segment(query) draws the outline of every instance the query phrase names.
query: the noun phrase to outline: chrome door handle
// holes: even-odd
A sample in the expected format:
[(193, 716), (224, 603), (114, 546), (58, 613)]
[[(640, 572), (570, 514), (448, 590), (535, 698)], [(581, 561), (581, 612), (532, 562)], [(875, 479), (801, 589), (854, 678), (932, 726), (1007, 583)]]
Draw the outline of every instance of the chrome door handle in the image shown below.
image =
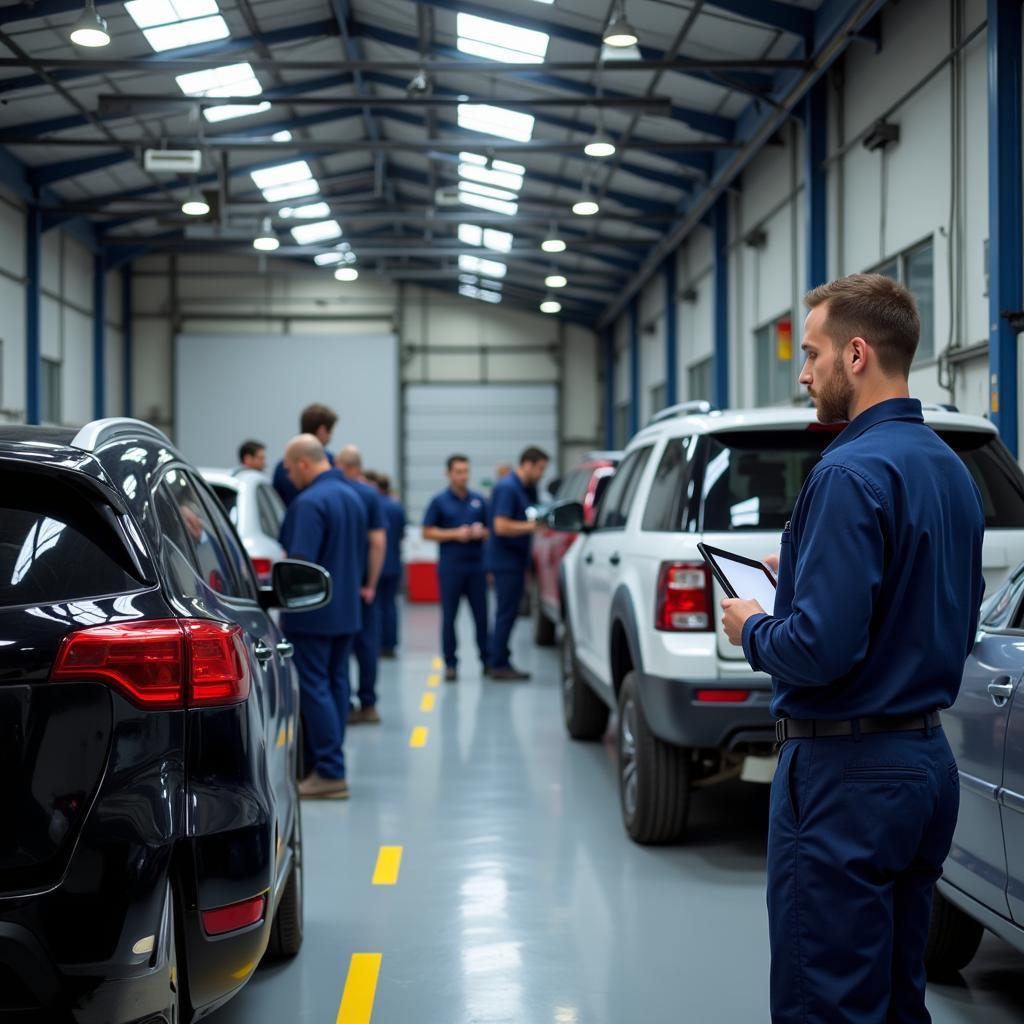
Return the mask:
[(621, 561), (621, 556), (617, 553), (613, 553), (610, 557), (609, 561), (612, 566), (618, 566)]
[(987, 689), (992, 699), (993, 703), (997, 708), (1001, 708), (1005, 706), (1012, 696), (1014, 687), (1010, 676), (1000, 676), (988, 684)]
[(283, 640), (276, 645), (276, 650), (283, 660), (293, 657), (294, 653), (294, 645), (290, 642)]
[(256, 641), (253, 647), (253, 653), (257, 660), (261, 665), (265, 665), (273, 656), (274, 650), (261, 639)]

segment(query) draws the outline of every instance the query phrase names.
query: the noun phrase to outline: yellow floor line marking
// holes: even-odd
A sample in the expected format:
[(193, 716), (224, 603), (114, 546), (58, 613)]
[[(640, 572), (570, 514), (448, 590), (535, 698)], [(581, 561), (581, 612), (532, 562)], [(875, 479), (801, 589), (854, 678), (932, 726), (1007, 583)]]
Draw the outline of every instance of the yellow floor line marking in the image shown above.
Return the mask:
[(421, 748), (425, 746), (428, 738), (428, 729), (424, 726), (418, 726), (413, 729), (410, 739), (409, 744), (411, 748)]
[(393, 885), (397, 883), (404, 848), (400, 846), (382, 846), (379, 851), (376, 867), (372, 882), (373, 885)]
[(423, 694), (420, 707), (421, 712), (430, 712), (434, 709), (436, 701), (436, 694), (429, 691)]
[(442, 659), (438, 657), (433, 659), (433, 663), (432, 664), (434, 669), (437, 670), (441, 669), (443, 667), (443, 663)]
[(381, 954), (357, 953), (352, 956), (345, 986), (337, 1018), (336, 1024), (370, 1024), (374, 1006), (375, 994), (382, 958)]
[(434, 674), (434, 675), (429, 676), (427, 682), (429, 687), (439, 687), (441, 679), (439, 675)]

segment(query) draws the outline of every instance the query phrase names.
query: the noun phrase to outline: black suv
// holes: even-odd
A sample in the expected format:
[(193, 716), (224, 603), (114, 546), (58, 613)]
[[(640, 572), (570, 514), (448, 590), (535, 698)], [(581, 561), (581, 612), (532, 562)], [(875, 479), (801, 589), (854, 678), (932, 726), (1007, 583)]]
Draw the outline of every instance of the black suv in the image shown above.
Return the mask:
[(94, 1024), (177, 1024), (210, 1013), (243, 985), (265, 954), (293, 955), (302, 942), (301, 823), (296, 781), (301, 742), (297, 684), (287, 660), (292, 652), (268, 612), (271, 607), (317, 607), (329, 598), (330, 578), (321, 568), (291, 561), (276, 565), (273, 586), (261, 592), (237, 534), (207, 486), (158, 430), (136, 420), (104, 420), (75, 431), (18, 426), (0, 428), (0, 820), (0, 1021)]

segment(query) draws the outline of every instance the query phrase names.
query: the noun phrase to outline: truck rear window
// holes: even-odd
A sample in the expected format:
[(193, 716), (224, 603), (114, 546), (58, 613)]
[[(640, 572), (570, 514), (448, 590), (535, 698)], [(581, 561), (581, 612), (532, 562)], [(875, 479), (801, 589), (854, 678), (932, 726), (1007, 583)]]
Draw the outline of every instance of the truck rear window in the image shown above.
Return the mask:
[(128, 568), (132, 563), (120, 536), (103, 511), (73, 489), (34, 473), (0, 472), (0, 581), (0, 607), (44, 605), (137, 591), (141, 585)]

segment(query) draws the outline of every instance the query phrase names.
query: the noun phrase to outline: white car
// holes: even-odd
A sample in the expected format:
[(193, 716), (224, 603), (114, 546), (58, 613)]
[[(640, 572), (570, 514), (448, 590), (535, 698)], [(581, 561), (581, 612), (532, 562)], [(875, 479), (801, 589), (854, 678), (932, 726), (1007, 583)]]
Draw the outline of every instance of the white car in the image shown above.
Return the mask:
[(238, 532), (252, 563), (261, 586), (270, 586), (274, 563), (285, 558), (285, 552), (278, 540), (285, 513), (285, 506), (269, 480), (263, 473), (251, 469), (231, 470), (203, 468), (200, 473), (217, 496)]
[[(704, 403), (690, 403), (663, 411), (633, 438), (600, 506), (597, 521), (570, 547), (561, 568), (563, 623), (563, 708), (568, 733), (577, 740), (602, 738), (612, 710), (618, 710), (619, 784), (623, 820), (630, 837), (643, 844), (676, 841), (684, 835), (691, 789), (735, 777), (768, 783), (775, 767), (769, 676), (753, 672), (722, 631), (718, 604), (724, 596), (697, 552), (698, 541), (759, 559), (776, 550), (802, 484), (839, 428), (818, 425), (812, 408), (716, 412)], [(983, 565), (989, 594), (1024, 557), (1024, 476), (989, 421), (926, 405), (924, 418), (962, 457), (982, 493), (987, 521)], [(570, 504), (554, 507), (548, 522), (568, 532), (583, 525), (582, 510)]]

